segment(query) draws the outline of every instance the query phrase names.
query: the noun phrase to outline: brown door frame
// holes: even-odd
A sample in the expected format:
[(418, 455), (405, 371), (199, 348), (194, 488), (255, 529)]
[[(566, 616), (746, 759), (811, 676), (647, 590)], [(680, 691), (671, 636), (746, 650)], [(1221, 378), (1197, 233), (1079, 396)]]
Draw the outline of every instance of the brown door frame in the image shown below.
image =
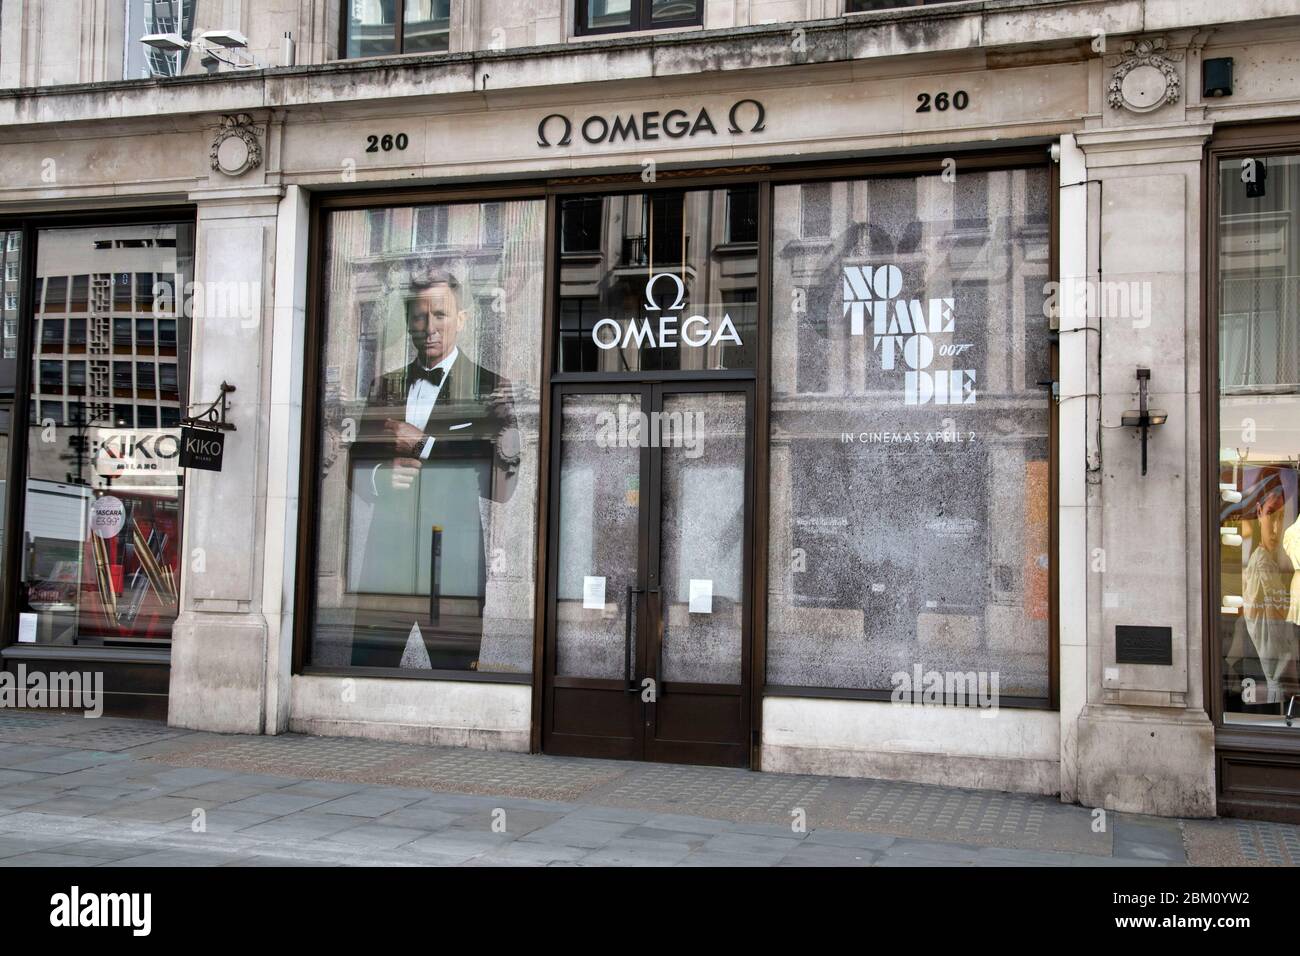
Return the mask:
[[(707, 376), (693, 373), (688, 379), (651, 373), (646, 376), (607, 376), (605, 381), (553, 382), (550, 430), (555, 439), (548, 463), (547, 526), (559, 529), (561, 447), (563, 398), (568, 395), (634, 395), (646, 415), (661, 411), (666, 395), (730, 392), (742, 395), (746, 403), (744, 465), (742, 563), (742, 630), (739, 684), (669, 683), (662, 679), (664, 624), (659, 574), (662, 542), (662, 449), (647, 446), (640, 448), (638, 535), (636, 581), (628, 596), (626, 628), (637, 635), (635, 660), (629, 657), (627, 671), (621, 681), (556, 675), (558, 604), (558, 532), (547, 541), (547, 563), (554, 572), (547, 575), (543, 677), (540, 684), (542, 749), (551, 752), (687, 763), (749, 766), (751, 733), (752, 627), (757, 593), (753, 582), (755, 469), (753, 457), (757, 412), (753, 378)], [(738, 696), (741, 701), (743, 732), (737, 741), (670, 740), (657, 736), (659, 699), (673, 695)], [(629, 737), (557, 735), (553, 728), (556, 688), (609, 692), (605, 706), (619, 707), (619, 693), (629, 711)], [(653, 701), (643, 701), (641, 681), (652, 678), (656, 692)]]
[[(1222, 160), (1255, 156), (1300, 155), (1300, 121), (1232, 125), (1216, 129), (1206, 146), (1203, 165), (1201, 222), (1203, 259), (1200, 327), (1202, 334), (1201, 389), (1204, 405), (1201, 421), (1201, 445), (1203, 457), (1202, 586), (1203, 615), (1202, 642), (1205, 706), (1214, 726), (1216, 788), (1220, 815), (1274, 819), (1300, 823), (1300, 729), (1290, 730), (1225, 724), (1219, 602), (1222, 577), (1219, 545), (1220, 397), (1219, 388), (1219, 167)], [(1258, 776), (1255, 788), (1233, 792), (1224, 785), (1229, 769), (1246, 768)]]

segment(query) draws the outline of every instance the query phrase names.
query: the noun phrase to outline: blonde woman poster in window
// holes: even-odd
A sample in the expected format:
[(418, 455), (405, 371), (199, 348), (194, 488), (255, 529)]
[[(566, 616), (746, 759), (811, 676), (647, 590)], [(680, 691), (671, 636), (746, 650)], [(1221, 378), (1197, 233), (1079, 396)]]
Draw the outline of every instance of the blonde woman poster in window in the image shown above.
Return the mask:
[(1258, 533), (1243, 575), (1244, 621), (1265, 679), (1265, 687), (1254, 689), (1253, 700), (1243, 700), (1274, 713), (1296, 691), (1297, 631), (1289, 616), (1294, 568), (1283, 548), (1283, 533), (1286, 502), (1282, 488), (1278, 485), (1260, 497), (1257, 509)]
[[(372, 386), (352, 450), (355, 495), (372, 505), (358, 578), (367, 592), (405, 594), (416, 563), (426, 561), (427, 587), (433, 598), (416, 614), (410, 601), (395, 600), (382, 625), (356, 629), (350, 661), (355, 666), (425, 669), (460, 669), (477, 666), (486, 582), (484, 523), (489, 517), (479, 502), (504, 503), (513, 496), (522, 455), (510, 381), (481, 365), (463, 347), (469, 316), (461, 283), (452, 272), (435, 267), (413, 268), (404, 293), (405, 327), (411, 358), (407, 364), (379, 375)], [(431, 556), (436, 535), (441, 556), (436, 567)]]

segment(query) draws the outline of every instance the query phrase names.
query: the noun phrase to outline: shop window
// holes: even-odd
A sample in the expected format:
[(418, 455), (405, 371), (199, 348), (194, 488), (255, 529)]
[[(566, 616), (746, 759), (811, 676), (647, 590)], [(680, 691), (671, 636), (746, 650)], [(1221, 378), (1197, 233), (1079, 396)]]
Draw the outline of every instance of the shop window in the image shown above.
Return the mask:
[(604, 202), (599, 197), (585, 197), (587, 198), (565, 199), (560, 201), (561, 223), (561, 252), (566, 253), (598, 253), (602, 251), (602, 217), (604, 209)]
[[(534, 606), (534, 548), (519, 543), (535, 541), (539, 387), (545, 251), (545, 204), (539, 200), (499, 202), (493, 215), (480, 203), (398, 208), (382, 219), (365, 210), (333, 212), (328, 219), (321, 372), (316, 499), (315, 587), (309, 653), (313, 666), (378, 667), (411, 674), (467, 671), (521, 677), (531, 673)], [(483, 244), (483, 221), (495, 214), (502, 226), (497, 246)], [(421, 220), (446, 224), (431, 243), (412, 223)]]
[[(1050, 368), (1050, 338), (1044, 317), (1049, 235), (1031, 204), (1048, 196), (1046, 168), (962, 173), (980, 179), (999, 218), (980, 236), (978, 248), (954, 257), (953, 188), (938, 176), (915, 177), (905, 189), (893, 178), (775, 186), (773, 195), (772, 338), (772, 382), (767, 681), (779, 687), (874, 693), (884, 699), (933, 673), (973, 675), (984, 693), (1046, 704), (1050, 697), (1049, 650), (1049, 397), (1035, 382)], [(808, 243), (808, 232), (823, 233), (828, 242)]]
[(578, 35), (585, 35), (660, 29), (703, 24), (703, 0), (576, 0), (575, 28)]
[(441, 53), (449, 50), (451, 0), (345, 0), (343, 15), (343, 47), (345, 58), (379, 56), (403, 53)]
[(728, 190), (671, 190), (567, 199), (563, 234), (581, 245), (590, 243), (591, 231), (570, 225), (569, 215), (588, 224), (607, 223), (621, 232), (621, 242), (605, 243), (600, 255), (561, 255), (558, 372), (621, 372), (645, 370), (753, 369), (757, 338), (756, 312), (757, 252), (755, 243), (736, 243), (729, 237), (734, 220), (727, 209), (757, 204), (757, 187), (738, 187)]
[(1219, 482), (1214, 504), (1218, 511), (1218, 641), (1224, 721), (1268, 728), (1300, 725), (1300, 542), (1300, 222), (1300, 154), (1221, 159), (1218, 172), (1217, 247)]
[[(132, 322), (127, 319), (124, 340), (110, 314), (113, 300), (114, 276), (131, 276), (138, 266), (169, 275), (188, 275), (192, 267), (193, 224), (44, 228), (35, 236), (35, 272), (49, 287), (70, 276), (89, 276), (88, 315), (67, 321), (68, 351), (95, 346), (96, 359), (82, 358), (66, 362), (66, 392), (77, 397), (68, 405), (46, 398), (65, 363), (42, 360), (28, 405), (33, 411), (25, 461), (21, 463), (22, 527), (13, 530), (25, 543), (11, 582), (21, 638), (34, 644), (72, 647), (119, 646), (125, 641), (169, 642), (176, 613), (181, 570), (181, 476), (175, 460), (142, 452), (123, 430), (136, 427), (133, 362), (98, 358), (111, 351), (114, 340), (130, 343)], [(144, 232), (152, 240), (143, 246), (125, 247), (119, 241), (138, 240)], [(157, 238), (177, 240), (171, 248), (158, 245)], [(46, 418), (56, 425), (50, 444)]]

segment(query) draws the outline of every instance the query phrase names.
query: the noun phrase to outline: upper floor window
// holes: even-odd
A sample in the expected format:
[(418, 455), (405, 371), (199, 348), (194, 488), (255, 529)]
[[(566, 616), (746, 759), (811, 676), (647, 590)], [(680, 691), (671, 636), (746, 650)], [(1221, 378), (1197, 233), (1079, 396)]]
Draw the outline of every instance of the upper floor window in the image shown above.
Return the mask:
[(703, 0), (577, 0), (575, 22), (576, 34), (584, 35), (657, 29), (703, 24)]
[(955, 0), (846, 0), (846, 12), (851, 13), (900, 8), (905, 7), (955, 2)]
[(407, 53), (433, 53), (448, 52), (449, 46), (451, 0), (345, 0), (343, 49), (347, 58)]

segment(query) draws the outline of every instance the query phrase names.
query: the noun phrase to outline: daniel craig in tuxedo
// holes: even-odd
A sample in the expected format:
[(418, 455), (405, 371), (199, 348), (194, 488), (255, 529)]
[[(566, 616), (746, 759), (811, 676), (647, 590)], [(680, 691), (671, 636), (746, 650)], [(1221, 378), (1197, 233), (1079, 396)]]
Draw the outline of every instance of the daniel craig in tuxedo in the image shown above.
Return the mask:
[[(370, 392), (351, 454), (362, 467), (353, 471), (356, 495), (373, 503), (372, 522), (364, 552), (367, 565), (382, 558), (390, 533), (416, 535), (417, 547), (428, 547), (430, 528), (394, 527), (386, 512), (410, 514), (410, 497), (419, 494), (421, 471), (440, 460), (475, 461), (488, 465), (477, 469), (479, 497), (495, 503), (509, 501), (517, 482), (521, 449), (510, 381), (472, 361), (458, 346), (467, 320), (460, 284), (452, 274), (439, 270), (412, 276), (405, 306), (406, 331), (415, 356), (407, 366), (379, 375)], [(407, 642), (409, 623), (401, 620), (389, 631), (379, 630), (353, 636), (353, 666), (398, 667)], [(419, 624), (431, 660), (438, 658), (433, 623), (426, 614), (409, 622)], [(455, 501), (455, 509), (472, 512), (479, 530), (477, 547), (486, 564), (482, 523), (478, 521), (478, 500)], [(444, 548), (443, 561), (457, 559)]]

